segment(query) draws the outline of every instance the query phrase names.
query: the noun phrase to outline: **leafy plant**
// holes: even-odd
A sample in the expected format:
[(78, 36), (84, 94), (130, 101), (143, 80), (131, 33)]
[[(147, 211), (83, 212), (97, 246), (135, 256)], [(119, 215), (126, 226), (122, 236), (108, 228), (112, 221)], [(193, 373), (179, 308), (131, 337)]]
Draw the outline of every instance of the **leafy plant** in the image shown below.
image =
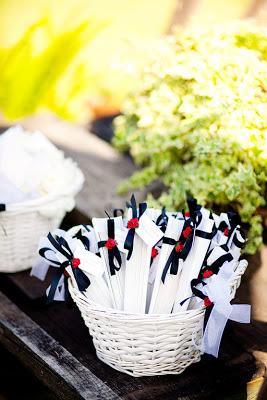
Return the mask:
[(161, 181), (167, 188), (156, 202), (171, 207), (181, 207), (185, 205), (186, 195), (190, 194), (202, 204), (209, 206), (224, 208), (231, 204), (239, 213), (243, 222), (250, 224), (249, 241), (246, 248), (248, 253), (254, 253), (262, 241), (262, 219), (258, 212), (260, 207), (266, 206), (267, 158), (267, 33), (249, 24), (238, 24), (230, 27), (188, 32), (177, 32), (176, 36), (165, 40), (163, 45), (139, 78), (140, 86), (124, 104), (122, 116), (118, 117), (115, 123), (116, 129), (114, 143), (121, 150), (129, 149), (136, 162), (144, 167), (119, 187), (121, 192), (134, 188), (143, 187), (155, 180)]
[(49, 109), (64, 117), (70, 118), (75, 116), (72, 109), (73, 101), (77, 99), (86, 85), (82, 85), (86, 79), (80, 64), (74, 62), (80, 50), (94, 38), (99, 29), (86, 21), (69, 30), (54, 33), (48, 19), (44, 19), (29, 27), (16, 43), (7, 48), (0, 48), (0, 109), (6, 118), (13, 120), (33, 113), (42, 108)]

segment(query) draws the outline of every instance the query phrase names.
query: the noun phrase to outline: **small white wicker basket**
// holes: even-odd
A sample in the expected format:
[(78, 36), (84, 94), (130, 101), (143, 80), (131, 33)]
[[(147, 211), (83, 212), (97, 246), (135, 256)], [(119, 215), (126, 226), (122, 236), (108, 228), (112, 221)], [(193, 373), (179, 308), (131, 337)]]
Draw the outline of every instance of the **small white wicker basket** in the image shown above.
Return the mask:
[[(133, 376), (146, 376), (172, 374), (180, 374), (191, 364), (200, 360), (201, 355), (200, 344), (202, 340), (205, 308), (164, 315), (152, 314), (130, 314), (112, 309), (105, 308), (88, 300), (81, 292), (74, 288), (69, 279), (69, 289), (72, 297), (79, 309), (92, 337), (98, 358), (115, 369)], [(233, 298), (247, 266), (247, 262), (240, 261), (230, 284), (232, 298)]]
[(22, 271), (32, 267), (38, 256), (37, 250), (40, 237), (46, 235), (48, 232), (58, 228), (67, 211), (71, 211), (75, 205), (74, 197), (82, 187), (83, 181), (83, 176), (80, 170), (74, 164), (73, 166), (76, 170), (74, 174), (75, 181), (65, 194), (55, 196), (49, 195), (40, 197), (36, 199), (23, 202), (24, 203), (11, 204), (7, 206), (5, 211), (0, 211), (0, 272), (6, 272), (10, 273)]

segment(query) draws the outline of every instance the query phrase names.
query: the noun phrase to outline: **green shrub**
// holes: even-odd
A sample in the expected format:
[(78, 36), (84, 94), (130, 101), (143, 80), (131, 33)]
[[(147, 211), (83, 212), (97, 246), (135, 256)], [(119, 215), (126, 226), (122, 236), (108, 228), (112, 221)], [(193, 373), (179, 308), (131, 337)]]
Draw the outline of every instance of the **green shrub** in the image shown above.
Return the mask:
[(226, 28), (189, 32), (177, 32), (176, 36), (166, 39), (140, 77), (140, 85), (123, 106), (123, 115), (117, 118), (114, 143), (121, 150), (129, 149), (135, 161), (144, 167), (120, 186), (120, 192), (139, 187), (143, 187), (155, 180), (161, 181), (167, 188), (156, 202), (170, 207), (184, 207), (187, 194), (191, 195), (204, 205), (223, 208), (231, 204), (239, 213), (243, 221), (250, 224), (249, 240), (246, 251), (253, 254), (262, 242), (262, 222), (258, 212), (259, 208), (266, 206), (267, 146), (267, 33), (251, 25), (239, 24)]

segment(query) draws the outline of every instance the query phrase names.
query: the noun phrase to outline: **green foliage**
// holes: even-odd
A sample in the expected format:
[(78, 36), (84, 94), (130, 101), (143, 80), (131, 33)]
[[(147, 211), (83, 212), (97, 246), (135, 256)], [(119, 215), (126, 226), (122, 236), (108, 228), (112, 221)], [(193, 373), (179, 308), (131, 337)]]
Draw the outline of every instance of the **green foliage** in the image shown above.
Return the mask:
[[(42, 108), (49, 109), (66, 118), (74, 117), (71, 106), (73, 101), (81, 92), (84, 77), (80, 64), (72, 65), (75, 59), (81, 49), (95, 36), (97, 29), (89, 26), (88, 22), (84, 22), (69, 30), (55, 34), (48, 20), (42, 20), (30, 27), (17, 42), (8, 48), (0, 48), (0, 109), (6, 118), (13, 120), (33, 113)], [(69, 79), (64, 80), (67, 74)]]
[(224, 208), (231, 204), (240, 214), (243, 221), (251, 225), (246, 251), (253, 254), (262, 242), (262, 231), (261, 218), (258, 214), (259, 207), (266, 206), (267, 152), (267, 34), (254, 26), (243, 24), (225, 29), (206, 30), (191, 32), (177, 32), (175, 37), (167, 39), (139, 79), (140, 85), (124, 105), (122, 116), (118, 117), (115, 123), (116, 131), (114, 143), (121, 150), (129, 149), (136, 162), (144, 167), (120, 186), (123, 191), (146, 185), (157, 178), (168, 188), (156, 202), (171, 208), (185, 206), (186, 195), (191, 194), (203, 205)]

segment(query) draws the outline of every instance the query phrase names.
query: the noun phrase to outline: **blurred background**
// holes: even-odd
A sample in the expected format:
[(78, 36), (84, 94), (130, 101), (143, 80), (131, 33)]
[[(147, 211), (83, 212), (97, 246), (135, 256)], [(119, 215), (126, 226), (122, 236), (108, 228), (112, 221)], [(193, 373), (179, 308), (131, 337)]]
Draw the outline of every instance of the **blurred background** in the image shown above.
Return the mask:
[(144, 65), (155, 47), (160, 36), (171, 32), (175, 26), (215, 25), (222, 22), (241, 18), (254, 17), (264, 24), (267, 14), (267, 2), (262, 0), (130, 0), (126, 2), (122, 0), (60, 0), (56, 1), (48, 0), (0, 0), (0, 106), (1, 118), (5, 121), (14, 121), (26, 116), (47, 110), (63, 118), (85, 123), (92, 118), (118, 113), (123, 101), (136, 84), (137, 72)]
[[(127, 170), (124, 163), (115, 162), (115, 155), (106, 148), (97, 149), (97, 143), (86, 148), (82, 132), (69, 130), (68, 125), (55, 124), (55, 119), (68, 121), (76, 126), (90, 126), (91, 132), (97, 122), (106, 119), (111, 120), (113, 116), (119, 114), (126, 99), (138, 83), (139, 74), (153, 54), (162, 36), (171, 33), (178, 25), (183, 29), (192, 27), (213, 26), (234, 20), (251, 18), (256, 19), (259, 25), (266, 26), (267, 18), (267, 0), (63, 0), (0, 0), (0, 125), (4, 126), (16, 123), (34, 117), (34, 123), (26, 123), (26, 127), (43, 129), (48, 136), (59, 144), (75, 150), (74, 157), (80, 152), (88, 153), (83, 159), (81, 154), (78, 161), (86, 172), (88, 161), (88, 155), (92, 154), (92, 146), (100, 159), (99, 176), (102, 177), (104, 165), (108, 176), (106, 180), (112, 182), (115, 187), (123, 177), (118, 173), (109, 180), (109, 165), (115, 165), (118, 171), (125, 170), (125, 175), (132, 174), (132, 166)], [(40, 386), (38, 382), (20, 366), (14, 367), (17, 362), (0, 347), (0, 354), (5, 361), (5, 372), (4, 379), (0, 379), (0, 400), (17, 400), (18, 394), (14, 385), (10, 385), (9, 378), (16, 373), (20, 380), (20, 399), (54, 399), (53, 395)], [(112, 132), (103, 133), (104, 126), (100, 130), (96, 129), (97, 134), (107, 139)], [(96, 164), (96, 158), (92, 158), (92, 163)], [(43, 115), (50, 117), (43, 120)], [(98, 203), (97, 194), (94, 202)], [(89, 211), (94, 215), (93, 208)], [(76, 142), (80, 142), (80, 149)]]

